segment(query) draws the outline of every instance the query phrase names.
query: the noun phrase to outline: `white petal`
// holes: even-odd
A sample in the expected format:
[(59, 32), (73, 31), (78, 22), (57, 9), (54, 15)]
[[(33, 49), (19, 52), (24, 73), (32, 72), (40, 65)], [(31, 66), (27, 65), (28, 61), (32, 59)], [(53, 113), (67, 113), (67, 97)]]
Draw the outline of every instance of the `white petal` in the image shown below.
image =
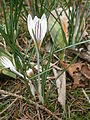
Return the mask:
[(32, 20), (32, 18), (30, 14), (29, 13), (27, 21), (28, 23), (28, 28), (30, 31), (30, 23)]
[(0, 59), (4, 67), (12, 69), (16, 69), (13, 65), (12, 63), (7, 57), (3, 56), (0, 58)]
[(35, 15), (33, 22), (34, 20), (34, 24), (35, 24), (39, 21), (37, 20), (41, 20), (36, 16)]
[(41, 18), (41, 21), (45, 19), (46, 19), (46, 17), (45, 13), (44, 13)]
[(33, 20), (32, 19), (31, 15), (29, 13), (28, 18), (28, 22), (27, 20), (28, 24), (28, 29), (31, 36), (34, 41), (34, 37), (32, 31), (32, 30), (35, 31), (35, 25)]
[(29, 68), (26, 72), (27, 76), (30, 77), (33, 75), (33, 70)]
[(16, 70), (16, 69), (12, 63), (7, 57), (3, 56), (1, 58), (0, 56), (1, 63), (2, 63), (4, 67), (9, 68), (10, 68), (11, 71), (23, 78), (24, 78), (24, 76)]
[(43, 40), (43, 38), (44, 38), (47, 31), (47, 19), (45, 14), (43, 14), (41, 18), (41, 40)]
[(47, 15), (43, 14), (40, 20), (36, 15), (32, 21), (32, 18), (30, 14), (28, 16), (28, 29), (32, 38), (34, 41), (35, 42), (34, 36), (32, 30), (33, 30), (35, 35), (36, 35), (37, 42), (41, 44), (43, 40), (43, 38), (44, 38), (47, 31), (47, 21), (46, 16)]

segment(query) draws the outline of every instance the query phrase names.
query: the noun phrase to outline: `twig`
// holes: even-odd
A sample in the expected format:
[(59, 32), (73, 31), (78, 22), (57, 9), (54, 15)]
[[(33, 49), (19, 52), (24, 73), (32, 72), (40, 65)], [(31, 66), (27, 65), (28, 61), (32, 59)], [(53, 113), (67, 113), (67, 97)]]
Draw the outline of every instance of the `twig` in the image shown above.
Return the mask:
[(70, 110), (70, 106), (68, 106), (68, 112), (69, 118), (70, 120), (70, 115), (71, 111)]
[(90, 105), (90, 100), (84, 89), (82, 87), (82, 91), (87, 99)]
[(0, 90), (0, 94), (8, 95), (9, 96), (13, 96), (19, 99), (23, 99), (23, 97), (13, 93), (2, 90)]
[(1, 112), (0, 111), (0, 116), (2, 114), (12, 107), (12, 105), (16, 102), (18, 98), (16, 98), (12, 103)]
[(41, 120), (40, 116), (40, 112), (38, 106), (36, 106), (38, 118), (38, 120)]
[[(30, 115), (26, 114), (26, 115), (22, 113), (22, 115), (25, 117), (23, 118), (22, 119), (23, 120), (34, 120)], [(16, 120), (21, 120), (21, 119), (18, 119)]]
[(58, 120), (62, 120), (59, 118), (53, 113), (45, 107), (41, 105), (38, 106), (43, 110), (44, 110), (49, 114), (51, 115)]
[(44, 120), (44, 118), (41, 110), (41, 120)]
[[(34, 105), (39, 107), (41, 109), (45, 111), (49, 114), (51, 115), (58, 120), (62, 120), (58, 117), (52, 112), (42, 105), (40, 105), (37, 103), (31, 100), (29, 100), (30, 103)], [(4, 94), (15, 97), (19, 99), (22, 99), (26, 101), (26, 98), (21, 95), (19, 95), (9, 92), (2, 90), (0, 90), (0, 94)]]

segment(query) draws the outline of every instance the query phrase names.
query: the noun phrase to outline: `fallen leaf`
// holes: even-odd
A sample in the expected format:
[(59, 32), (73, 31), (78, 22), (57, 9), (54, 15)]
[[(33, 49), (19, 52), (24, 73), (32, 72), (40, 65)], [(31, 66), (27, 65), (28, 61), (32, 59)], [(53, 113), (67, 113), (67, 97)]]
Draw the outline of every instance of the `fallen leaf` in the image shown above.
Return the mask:
[[(66, 76), (65, 72), (61, 75), (60, 76), (56, 81), (56, 83), (58, 94), (58, 100), (62, 106), (62, 107), (65, 113), (65, 109), (66, 97)], [(56, 79), (58, 76), (62, 71), (59, 71), (59, 72), (54, 68), (53, 67), (53, 72)]]
[(90, 80), (90, 66), (86, 64), (84, 65), (83, 65), (81, 69), (81, 73), (88, 79)]
[(65, 70), (70, 74), (70, 75), (73, 79), (74, 81), (73, 86), (76, 87), (84, 87), (89, 84), (87, 83), (88, 81), (89, 79), (90, 81), (90, 68), (86, 65), (88, 64), (82, 63), (75, 63), (70, 66), (71, 65), (60, 61), (60, 64), (65, 68), (67, 68), (69, 65), (69, 68)]

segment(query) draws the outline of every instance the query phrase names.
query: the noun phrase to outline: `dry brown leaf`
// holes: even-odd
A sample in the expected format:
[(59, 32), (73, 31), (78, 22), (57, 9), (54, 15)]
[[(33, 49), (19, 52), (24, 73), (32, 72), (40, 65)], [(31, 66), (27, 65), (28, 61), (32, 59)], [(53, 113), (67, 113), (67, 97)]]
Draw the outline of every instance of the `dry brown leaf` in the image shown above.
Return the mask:
[(81, 73), (88, 79), (90, 80), (90, 66), (86, 64), (84, 65), (83, 65), (81, 69)]
[[(73, 87), (79, 87), (77, 86), (82, 87), (80, 86), (85, 87), (83, 86), (88, 85), (87, 80), (90, 80), (90, 68), (86, 65), (88, 64), (82, 63), (74, 63), (76, 64), (72, 64), (67, 70), (67, 71), (73, 79), (74, 81), (73, 85), (75, 86)], [(65, 62), (60, 62), (61, 65), (65, 68), (66, 68), (71, 64), (63, 63)]]
[[(62, 106), (62, 107), (65, 113), (65, 109), (66, 95), (66, 76), (65, 72), (56, 80), (56, 84), (58, 92), (58, 100)], [(62, 71), (59, 71), (59, 72), (54, 68), (53, 67), (53, 72), (56, 79), (58, 76)]]

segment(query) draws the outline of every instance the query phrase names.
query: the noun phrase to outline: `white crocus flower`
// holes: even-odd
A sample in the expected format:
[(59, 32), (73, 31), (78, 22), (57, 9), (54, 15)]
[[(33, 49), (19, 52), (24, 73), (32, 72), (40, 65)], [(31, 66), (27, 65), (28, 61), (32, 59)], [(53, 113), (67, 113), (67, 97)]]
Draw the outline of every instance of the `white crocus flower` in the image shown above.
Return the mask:
[[(28, 29), (31, 36), (34, 41), (35, 44), (36, 46), (36, 43), (34, 38), (36, 37), (37, 42), (40, 48), (41, 45), (47, 31), (47, 19), (46, 19), (46, 15), (44, 14), (42, 15), (41, 19), (38, 18), (37, 16), (34, 17), (34, 19), (32, 19), (32, 16), (30, 14), (28, 15)], [(33, 32), (34, 32), (35, 35), (35, 37), (34, 37)], [(34, 31), (32, 32), (32, 31)]]
[[(28, 16), (28, 22), (27, 20), (28, 24), (28, 29), (31, 36), (34, 41), (35, 47), (36, 47), (37, 59), (38, 70), (38, 74), (40, 74), (40, 66), (39, 55), (39, 51), (38, 51), (35, 39), (36, 36), (37, 43), (40, 49), (43, 40), (47, 31), (47, 21), (46, 16), (44, 13), (41, 18), (41, 19), (36, 16), (35, 16), (33, 20), (30, 14)], [(39, 95), (39, 99), (43, 104), (43, 99), (41, 91), (41, 86), (40, 75), (38, 75), (38, 89)]]
[[(8, 58), (4, 56), (2, 56), (1, 55), (0, 60), (2, 64), (5, 68), (8, 68), (13, 72), (23, 78), (25, 77), (21, 74), (21, 73), (16, 70), (16, 68)], [(31, 91), (33, 95), (34, 97), (35, 95), (35, 89), (31, 81), (31, 79), (30, 81), (27, 77), (25, 78), (29, 81), (30, 89), (31, 87)]]
[(5, 68), (9, 68), (11, 71), (20, 76), (23, 77), (23, 75), (16, 70), (16, 68), (8, 58), (4, 56), (1, 56), (0, 59), (2, 64)]

